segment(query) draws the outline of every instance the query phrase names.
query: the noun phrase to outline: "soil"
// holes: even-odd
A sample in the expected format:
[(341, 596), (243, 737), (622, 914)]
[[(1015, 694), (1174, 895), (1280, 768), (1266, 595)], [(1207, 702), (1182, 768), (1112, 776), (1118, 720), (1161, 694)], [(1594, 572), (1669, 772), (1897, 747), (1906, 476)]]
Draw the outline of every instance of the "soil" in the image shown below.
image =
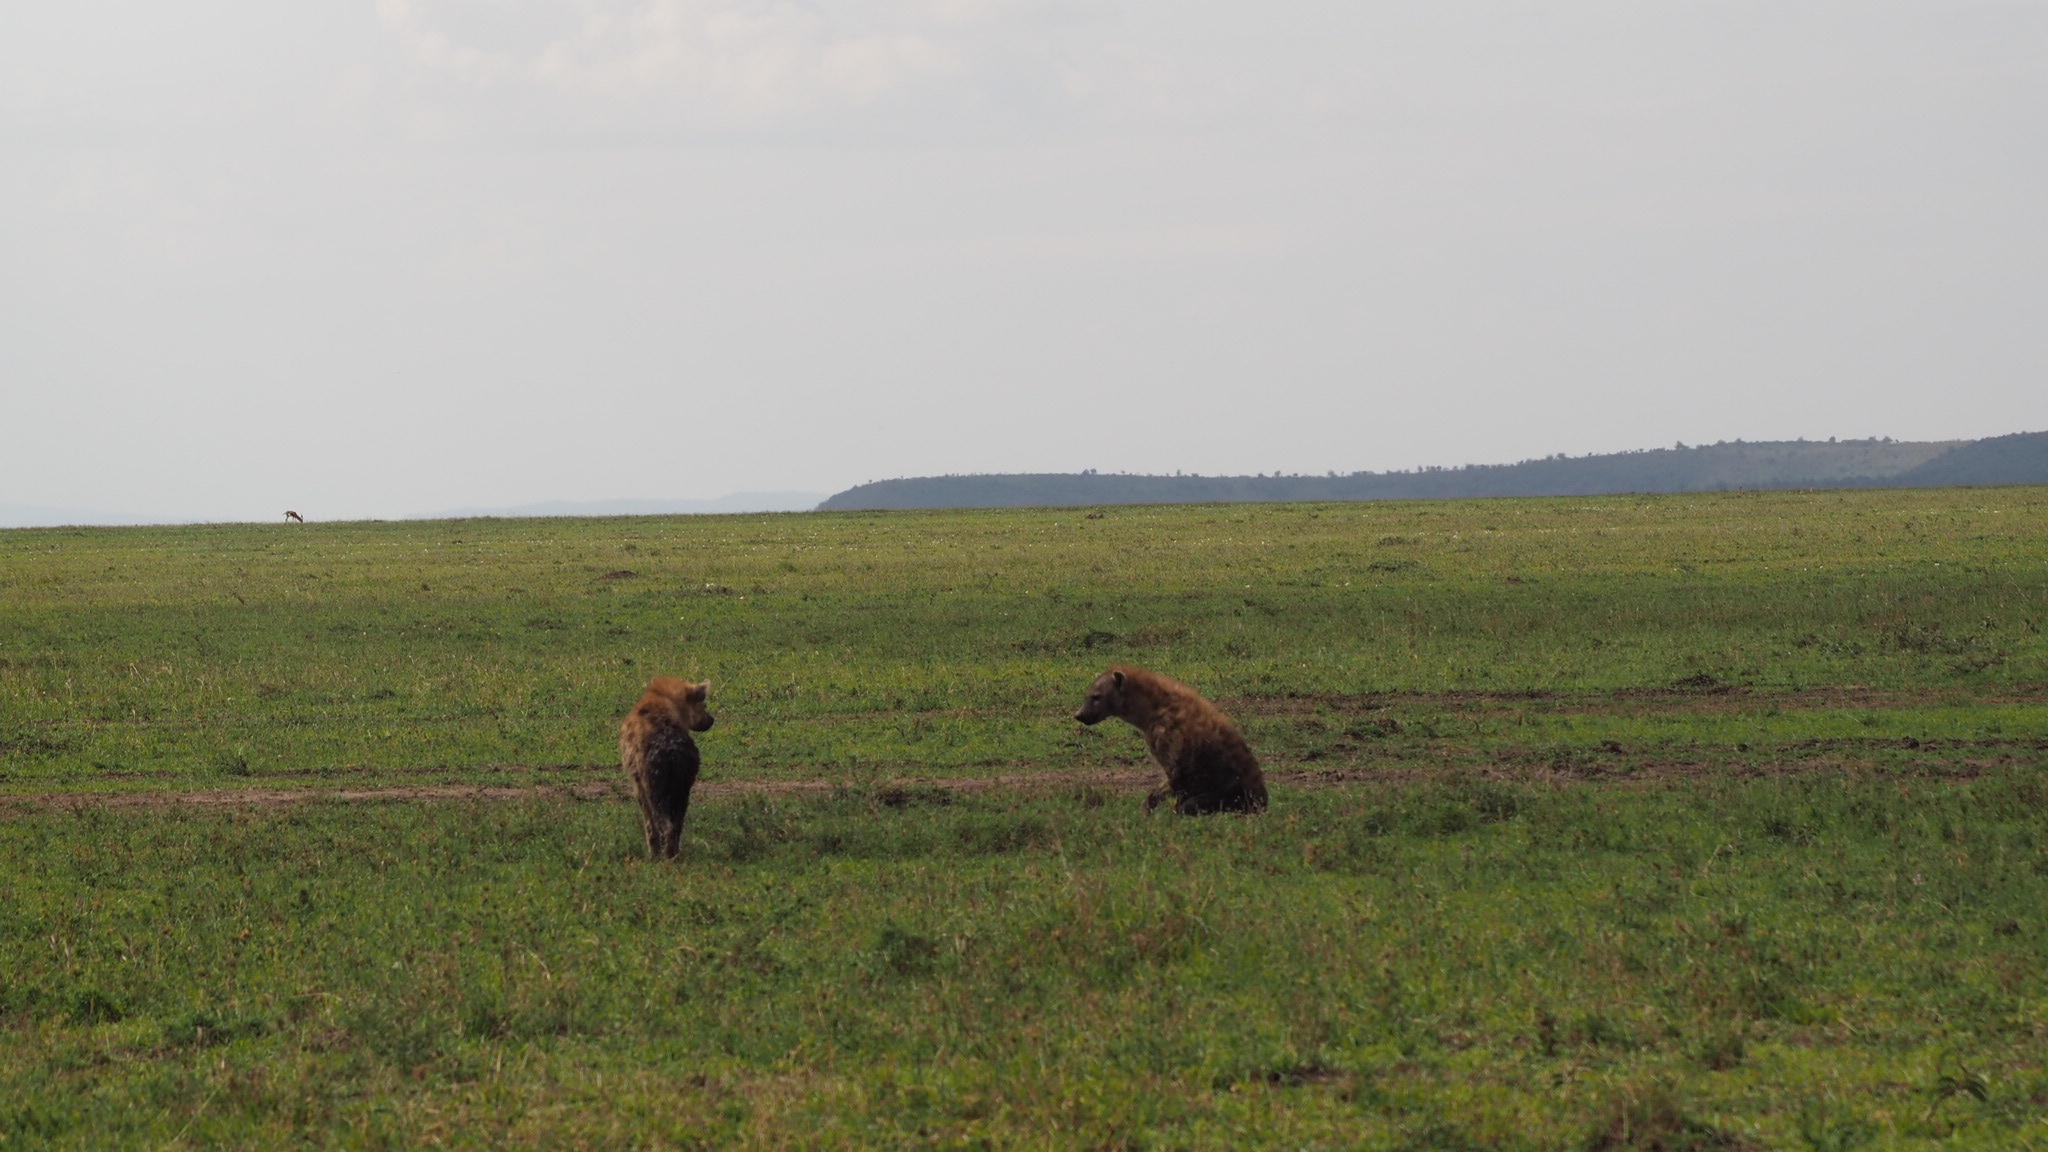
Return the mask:
[[(1263, 717), (1364, 713), (1397, 709), (1401, 711), (1520, 711), (1566, 713), (1709, 713), (1748, 712), (1773, 707), (1788, 711), (1877, 710), (1938, 706), (1945, 702), (1940, 693), (1911, 689), (1889, 689), (1852, 685), (1789, 690), (1756, 689), (1695, 677), (1666, 688), (1630, 688), (1604, 692), (1499, 691), (1388, 692), (1351, 695), (1314, 695), (1219, 698), (1217, 704), (1232, 716)], [(1968, 695), (1970, 705), (2048, 704), (2048, 686), (2029, 686), (2005, 695)]]
[[(631, 800), (631, 791), (624, 779), (580, 783), (515, 786), (469, 785), (406, 785), (353, 789), (284, 789), (260, 787), (175, 791), (171, 790), (110, 793), (47, 792), (0, 795), (0, 806), (55, 808), (151, 808), (247, 806), (280, 806), (313, 802), (389, 802), (518, 799), (548, 797)], [(1117, 788), (1141, 792), (1155, 781), (1155, 773), (1129, 770), (1095, 770), (1075, 772), (1039, 772), (975, 778), (903, 778), (878, 782), (878, 786), (897, 789), (928, 788), (970, 792), (1004, 789), (1036, 790), (1087, 787)], [(695, 800), (752, 794), (785, 795), (829, 792), (842, 785), (833, 781), (703, 781), (692, 790)]]
[[(1924, 779), (1967, 780), (1992, 769), (2035, 757), (2012, 754), (2039, 751), (2048, 741), (2025, 739), (2005, 741), (1808, 741), (1742, 756), (1679, 757), (1630, 755), (1623, 752), (1562, 757), (1530, 749), (1526, 755), (1500, 752), (1485, 760), (1446, 760), (1429, 765), (1387, 757), (1369, 767), (1268, 763), (1266, 776), (1277, 787), (1338, 787), (1384, 785), (1448, 779), (1560, 785), (1584, 783), (1647, 784), (1713, 776), (1738, 779), (1770, 776), (1856, 774), (1879, 770)], [(629, 802), (630, 789), (616, 767), (592, 765), (505, 766), (484, 771), (559, 774), (561, 782), (513, 785), (424, 784), (345, 788), (284, 788), (255, 785), (236, 788), (107, 792), (27, 792), (0, 796), (0, 807), (61, 809), (277, 806), (319, 802), (399, 802), (511, 800), (550, 797)], [(1144, 767), (1050, 771), (1020, 763), (1013, 772), (973, 777), (875, 776), (858, 785), (888, 793), (927, 789), (962, 792), (1096, 788), (1141, 794), (1157, 783), (1157, 771)], [(828, 793), (847, 784), (840, 780), (702, 780), (693, 791), (697, 798)], [(1943, 747), (1995, 753), (1965, 757), (1930, 755)], [(1925, 754), (1924, 764), (1901, 763), (1900, 752)]]

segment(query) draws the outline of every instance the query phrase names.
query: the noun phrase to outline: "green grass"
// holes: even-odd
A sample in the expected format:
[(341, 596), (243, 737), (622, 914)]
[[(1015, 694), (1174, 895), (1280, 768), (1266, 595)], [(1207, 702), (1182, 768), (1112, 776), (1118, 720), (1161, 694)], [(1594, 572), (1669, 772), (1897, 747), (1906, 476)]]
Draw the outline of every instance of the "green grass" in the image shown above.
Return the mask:
[[(2048, 1139), (2047, 791), (2037, 771), (1932, 787), (1881, 776), (1631, 786), (1432, 784), (1283, 790), (1267, 818), (1143, 819), (1122, 795), (856, 791), (700, 805), (682, 866), (650, 865), (622, 805), (564, 800), (396, 805), (319, 804), (226, 812), (36, 808), (0, 824), (9, 898), (0, 909), (0, 1131), (22, 1146), (693, 1146), (1593, 1148), (2026, 1147)], [(1636, 1144), (1607, 1144), (1629, 1122)]]
[[(2048, 1148), (2048, 547), (2048, 489), (2004, 489), (1341, 505), (261, 526), (0, 532), (0, 1147), (611, 1147)], [(1155, 666), (1199, 685), (1239, 718), (1270, 771), (1275, 807), (1260, 818), (1148, 819), (1104, 771), (1142, 764), (1135, 733), (1068, 719), (1090, 677), (1112, 659)], [(699, 799), (679, 865), (649, 865), (615, 765), (616, 722), (655, 672), (712, 677), (719, 725), (702, 737), (708, 782), (745, 785)], [(602, 783), (609, 796), (217, 808), (114, 801), (117, 793), (439, 784)], [(947, 783), (1037, 773), (1042, 783), (960, 791)], [(804, 794), (760, 791), (791, 780), (834, 786)]]
[[(652, 672), (711, 677), (722, 728), (705, 742), (712, 773), (735, 779), (970, 775), (1129, 763), (1129, 741), (1067, 722), (1088, 679), (1111, 659), (1162, 667), (1224, 701), (1277, 766), (1488, 759), (1497, 746), (1587, 751), (1614, 741), (1657, 759), (1718, 757), (1739, 742), (1788, 752), (1811, 739), (2033, 741), (2048, 735), (2037, 701), (2048, 676), (2048, 490), (2024, 488), (1328, 505), (975, 512), (0, 531), (0, 791), (217, 786), (275, 779), (310, 785), (506, 778), (498, 769), (612, 765), (616, 723)], [(1345, 717), (1391, 718), (1362, 754), (1304, 702)], [(1698, 688), (1642, 698), (1680, 682), (1740, 688), (1739, 699), (1701, 702)], [(1548, 696), (1475, 709), (1472, 693)]]

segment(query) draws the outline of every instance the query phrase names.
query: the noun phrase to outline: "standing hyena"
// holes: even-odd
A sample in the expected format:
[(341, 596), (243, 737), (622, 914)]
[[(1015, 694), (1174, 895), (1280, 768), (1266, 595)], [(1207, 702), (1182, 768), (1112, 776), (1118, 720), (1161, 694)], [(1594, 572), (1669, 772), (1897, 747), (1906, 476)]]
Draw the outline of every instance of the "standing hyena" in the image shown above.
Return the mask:
[(1101, 674), (1092, 684), (1075, 719), (1089, 726), (1111, 716), (1123, 719), (1143, 732), (1150, 755), (1165, 773), (1166, 784), (1146, 797), (1146, 812), (1170, 797), (1178, 813), (1197, 814), (1225, 811), (1256, 813), (1266, 810), (1268, 798), (1261, 770), (1246, 740), (1222, 712), (1193, 689), (1170, 678), (1147, 670), (1119, 665)]
[(622, 726), (620, 744), (623, 766), (631, 779), (643, 813), (649, 855), (658, 858), (676, 858), (692, 789), (700, 769), (700, 755), (690, 733), (710, 730), (714, 721), (706, 706), (709, 682), (691, 683), (674, 676), (655, 677)]

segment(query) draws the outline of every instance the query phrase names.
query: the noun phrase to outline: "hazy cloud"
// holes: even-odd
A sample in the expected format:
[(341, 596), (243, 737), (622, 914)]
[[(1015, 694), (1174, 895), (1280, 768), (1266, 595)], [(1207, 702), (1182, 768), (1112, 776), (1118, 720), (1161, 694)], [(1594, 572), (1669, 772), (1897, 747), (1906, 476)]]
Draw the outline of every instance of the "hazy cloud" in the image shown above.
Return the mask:
[(872, 5), (760, 0), (566, 0), (517, 6), (445, 0), (378, 0), (378, 17), (413, 65), (482, 88), (517, 82), (614, 102), (668, 107), (708, 124), (755, 122), (836, 107), (859, 106), (904, 90), (963, 77), (991, 40), (999, 40), (1030, 11), (1021, 5), (960, 3)]
[(459, 42), (438, 28), (419, 12), (412, 0), (377, 0), (376, 9), (380, 23), (391, 32), (411, 62), (427, 69), (446, 72), (470, 84), (485, 86), (525, 71), (520, 60), (512, 53)]

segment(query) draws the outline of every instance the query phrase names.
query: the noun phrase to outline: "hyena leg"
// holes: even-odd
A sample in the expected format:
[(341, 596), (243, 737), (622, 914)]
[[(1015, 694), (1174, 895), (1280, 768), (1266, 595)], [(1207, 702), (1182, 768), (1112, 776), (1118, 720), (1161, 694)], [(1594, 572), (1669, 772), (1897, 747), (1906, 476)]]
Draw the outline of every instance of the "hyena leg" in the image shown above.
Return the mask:
[(1149, 815), (1158, 805), (1172, 799), (1172, 791), (1170, 786), (1162, 786), (1147, 795), (1144, 805), (1144, 812)]
[(679, 855), (682, 834), (689, 805), (689, 797), (686, 792), (674, 805), (669, 817), (667, 833), (666, 856), (672, 859)]
[(662, 854), (661, 816), (642, 786), (639, 790), (639, 799), (643, 817), (643, 827), (650, 857), (660, 859)]

